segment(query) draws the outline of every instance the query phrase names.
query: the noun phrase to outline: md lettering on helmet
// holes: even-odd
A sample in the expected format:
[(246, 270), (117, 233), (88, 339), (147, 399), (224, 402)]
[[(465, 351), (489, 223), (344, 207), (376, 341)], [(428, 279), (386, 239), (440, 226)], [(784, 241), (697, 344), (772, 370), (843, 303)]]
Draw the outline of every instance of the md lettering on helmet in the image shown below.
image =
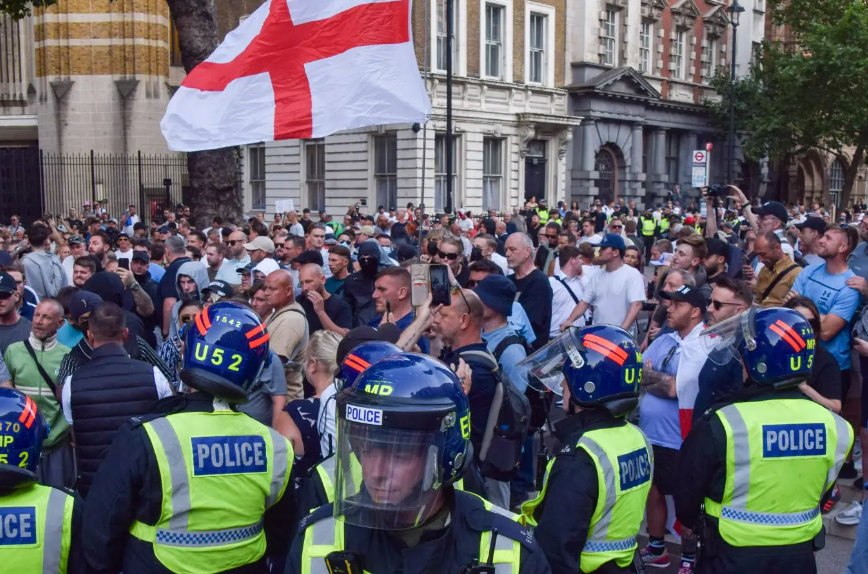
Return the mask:
[(35, 519), (36, 513), (35, 507), (8, 507), (4, 508), (0, 508), (0, 547), (6, 546), (23, 545), (33, 545), (37, 543), (36, 530), (36, 523)]
[(814, 456), (824, 456), (826, 452), (826, 427), (820, 423), (803, 423), (796, 424), (762, 425), (763, 447), (763, 458), (803, 457)]
[(263, 436), (246, 436), (192, 437), (192, 451), (194, 466), (194, 476), (263, 473), (267, 471), (267, 457), (266, 444)]
[(373, 382), (365, 384), (364, 392), (368, 393), (383, 396), (387, 396), (392, 394), (393, 390), (391, 383), (384, 381), (373, 381)]
[(382, 410), (356, 406), (348, 404), (346, 407), (346, 412), (345, 417), (347, 421), (371, 425), (382, 426), (383, 423), (382, 418)]
[(641, 485), (651, 480), (651, 475), (652, 469), (650, 457), (647, 449), (643, 447), (635, 451), (618, 457), (618, 463), (620, 478), (620, 491), (625, 491)]

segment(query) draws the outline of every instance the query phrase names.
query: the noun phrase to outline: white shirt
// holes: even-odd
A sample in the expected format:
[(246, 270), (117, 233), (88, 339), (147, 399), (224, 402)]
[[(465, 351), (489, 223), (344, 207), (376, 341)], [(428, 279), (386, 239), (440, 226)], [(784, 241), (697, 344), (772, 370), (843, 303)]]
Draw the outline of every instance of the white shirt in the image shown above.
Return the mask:
[(132, 258), (133, 252), (132, 248), (125, 253), (119, 250), (115, 251), (115, 256), (119, 259), (126, 259), (131, 260)]
[[(598, 270), (591, 278), (583, 295), (582, 300), (594, 306), (594, 323), (621, 326), (626, 318), (630, 305), (645, 300), (645, 281), (643, 276), (639, 271), (625, 264), (613, 272), (608, 272), (604, 267)], [(635, 326), (630, 326), (630, 332), (635, 331)]]
[[(70, 425), (73, 424), (71, 404), (71, 389), (72, 375), (68, 375), (64, 381), (62, 389), (62, 409), (65, 418)], [(171, 386), (168, 381), (162, 373), (157, 367), (153, 367), (154, 378), (157, 393), (159, 399), (165, 398), (173, 395), (173, 391)]]
[(336, 438), (336, 427), (335, 410), (336, 402), (335, 397), (337, 390), (335, 384), (330, 384), (322, 393), (320, 397), (320, 409), (317, 418), (317, 431), (320, 436), (320, 443), (322, 456), (326, 458), (335, 452), (337, 447)]
[[(549, 280), (553, 295), (552, 302), (552, 318), (550, 328), (550, 337), (557, 337), (560, 333), (560, 325), (566, 321), (578, 303), (572, 297), (565, 286), (557, 278), (561, 279), (569, 288), (580, 303), (589, 280), (582, 275), (571, 279), (559, 270)], [(587, 323), (584, 314), (574, 322), (572, 326), (581, 327)]]
[(776, 235), (780, 240), (783, 253), (787, 255), (791, 258), (795, 258), (793, 246), (789, 242), (786, 236), (786, 232), (782, 229), (778, 229), (774, 231)]
[(321, 250), (321, 254), (324, 262), (322, 268), (324, 275), (326, 279), (332, 277), (332, 273), (330, 269), (328, 264), (329, 254), (329, 248), (324, 246)]
[(579, 239), (578, 244), (586, 243), (586, 242), (591, 244), (595, 246), (600, 244), (602, 240), (602, 236), (598, 234), (594, 234), (589, 237), (584, 236)]
[[(128, 218), (129, 225), (124, 225), (123, 230), (128, 236), (133, 237), (134, 233), (134, 225), (140, 222), (138, 215), (133, 215)], [(121, 223), (126, 224), (128, 221), (124, 221)]]
[(73, 269), (75, 257), (70, 255), (63, 260), (62, 265), (66, 275), (68, 285), (73, 285)]
[(473, 222), (470, 218), (458, 218), (458, 225), (461, 230), (467, 232), (471, 231), (474, 227)]
[(506, 276), (513, 274), (513, 270), (509, 269), (507, 259), (503, 256), (496, 252), (492, 252), (491, 256), (491, 260), (497, 264), (503, 271)]
[(295, 223), (290, 225), (288, 229), (290, 234), (298, 237), (302, 237), (305, 235), (303, 226), (299, 223)]

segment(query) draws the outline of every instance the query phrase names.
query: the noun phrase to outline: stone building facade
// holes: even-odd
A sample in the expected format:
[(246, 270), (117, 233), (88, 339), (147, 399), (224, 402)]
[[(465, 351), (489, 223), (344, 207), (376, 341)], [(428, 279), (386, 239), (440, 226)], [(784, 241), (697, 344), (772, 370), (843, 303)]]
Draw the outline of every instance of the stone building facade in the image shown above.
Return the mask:
[[(569, 183), (566, 171), (567, 152), (574, 128), (582, 120), (568, 112), (568, 93), (561, 87), (567, 84), (565, 51), (568, 36), (565, 17), (568, 0), (455, 0), (454, 79), (454, 208), (507, 210), (533, 195), (553, 201), (569, 198)], [(445, 116), (446, 96), (445, 55), (445, 0), (413, 3), (412, 29), (417, 56), (431, 98), (433, 111), (426, 128), (417, 133), (408, 125), (395, 125), (345, 132), (319, 140), (275, 142), (249, 148), (245, 177), (251, 190), (247, 208), (273, 211), (276, 200), (292, 199), (297, 207), (322, 208), (339, 214), (360, 200), (370, 208), (425, 203), (429, 210), (441, 210), (445, 205)]]
[(6, 66), (0, 66), (0, 145), (36, 145), (49, 153), (80, 153), (92, 150), (98, 153), (164, 153), (168, 151), (158, 127), (169, 98), (171, 31), (167, 4), (162, 0), (59, 0), (54, 6), (33, 9), (33, 15), (18, 22), (0, 16), (0, 56)]
[(640, 206), (660, 202), (677, 183), (687, 198), (698, 199), (698, 191), (691, 189), (692, 151), (704, 149), (709, 142), (715, 147), (711, 155), (711, 181), (723, 183), (725, 142), (714, 136), (703, 101), (716, 96), (707, 87), (709, 79), (722, 67), (727, 65), (729, 28), (724, 4), (716, 0), (615, 0), (578, 0), (569, 4), (567, 26), (575, 31), (569, 38), (570, 84), (570, 113), (584, 118), (581, 126), (575, 128), (569, 166), (573, 198), (584, 204), (596, 198), (621, 202), (635, 200)]

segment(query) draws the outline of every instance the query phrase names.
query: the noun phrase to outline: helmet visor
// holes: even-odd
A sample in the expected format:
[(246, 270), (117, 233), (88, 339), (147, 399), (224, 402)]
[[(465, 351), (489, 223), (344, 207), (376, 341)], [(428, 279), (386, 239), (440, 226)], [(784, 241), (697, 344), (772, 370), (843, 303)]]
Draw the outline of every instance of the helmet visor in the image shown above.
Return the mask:
[(581, 348), (576, 342), (572, 332), (574, 328), (570, 328), (549, 343), (526, 358), (517, 365), (520, 374), (527, 379), (530, 386), (540, 391), (550, 390), (559, 396), (563, 394), (561, 383), (565, 378), (563, 370), (568, 359), (574, 368), (580, 368), (585, 364), (580, 352)]
[[(337, 467), (335, 481), (335, 516), (348, 523), (367, 528), (391, 530), (399, 530), (417, 527), (426, 522), (436, 511), (442, 477), (440, 463), (443, 450), (443, 433), (437, 431), (405, 430), (349, 421), (341, 417), (338, 421)], [(364, 411), (376, 411), (365, 407)]]
[(750, 334), (749, 323), (749, 312), (745, 312), (703, 330), (700, 337), (700, 342), (709, 359), (720, 365), (728, 364), (731, 360), (739, 358), (738, 348), (746, 339), (753, 340)]

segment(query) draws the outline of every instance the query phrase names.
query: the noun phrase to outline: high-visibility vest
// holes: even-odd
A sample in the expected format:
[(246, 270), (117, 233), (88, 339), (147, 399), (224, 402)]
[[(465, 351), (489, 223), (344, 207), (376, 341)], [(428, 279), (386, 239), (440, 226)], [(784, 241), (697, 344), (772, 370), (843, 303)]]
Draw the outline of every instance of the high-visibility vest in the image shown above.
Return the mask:
[(135, 521), (130, 531), (134, 537), (153, 544), (155, 556), (166, 568), (179, 574), (208, 574), (237, 568), (257, 561), (264, 555), (266, 544), (263, 528), (263, 514), (282, 498), (289, 480), (294, 451), (286, 438), (244, 414), (226, 410), (218, 410), (212, 413), (178, 413), (143, 423), (157, 460), (162, 486), (162, 504), (160, 518), (154, 526)]
[(791, 545), (812, 540), (822, 528), (820, 502), (823, 495), (835, 480), (853, 442), (853, 431), (845, 420), (810, 400), (797, 398), (737, 403), (724, 407), (715, 413), (721, 422), (726, 434), (726, 464), (725, 485), (721, 502), (705, 498), (705, 508), (708, 515), (717, 518), (720, 536), (730, 545), (739, 547)]
[[(324, 558), (333, 552), (345, 550), (344, 521), (333, 516), (326, 516), (305, 528), (301, 562), (301, 574), (330, 574)], [(491, 541), (491, 531), (483, 531), (480, 536), (479, 563), (493, 563), (498, 574), (519, 574), (521, 565), (521, 543), (501, 534), (496, 537), (494, 555), (489, 557)], [(521, 522), (521, 517), (498, 507), (480, 497), (486, 510), (506, 517), (516, 522)], [(467, 492), (466, 496), (476, 496)], [(460, 504), (460, 500), (456, 500), (456, 504)]]
[(537, 213), (539, 217), (540, 221), (543, 226), (548, 222), (550, 215), (549, 216), (549, 211), (546, 209), (537, 209)]
[(664, 234), (669, 230), (670, 226), (668, 219), (661, 218), (657, 223), (659, 234)]
[(642, 222), (642, 229), (641, 231), (643, 236), (648, 237), (654, 236), (656, 231), (657, 227), (656, 223), (653, 218), (645, 218), (641, 218)]
[[(636, 538), (642, 521), (653, 474), (653, 451), (650, 443), (642, 432), (631, 423), (619, 427), (599, 429), (583, 433), (576, 446), (586, 451), (593, 461), (597, 470), (598, 486), (597, 504), (592, 518), (588, 536), (581, 554), (580, 567), (582, 572), (593, 572), (609, 561), (614, 561), (623, 569), (632, 563), (637, 544)], [(557, 457), (549, 461), (543, 487), (537, 498), (522, 504), (522, 512), (527, 524), (537, 526), (533, 511), (543, 502), (547, 492), (548, 478)], [(558, 493), (551, 493), (555, 498), (551, 504), (557, 504)]]
[(67, 570), (71, 539), (74, 498), (63, 491), (34, 483), (31, 487), (24, 487), (6, 491), (0, 498), (0, 562), (4, 567), (4, 571), (17, 574), (65, 574)]

